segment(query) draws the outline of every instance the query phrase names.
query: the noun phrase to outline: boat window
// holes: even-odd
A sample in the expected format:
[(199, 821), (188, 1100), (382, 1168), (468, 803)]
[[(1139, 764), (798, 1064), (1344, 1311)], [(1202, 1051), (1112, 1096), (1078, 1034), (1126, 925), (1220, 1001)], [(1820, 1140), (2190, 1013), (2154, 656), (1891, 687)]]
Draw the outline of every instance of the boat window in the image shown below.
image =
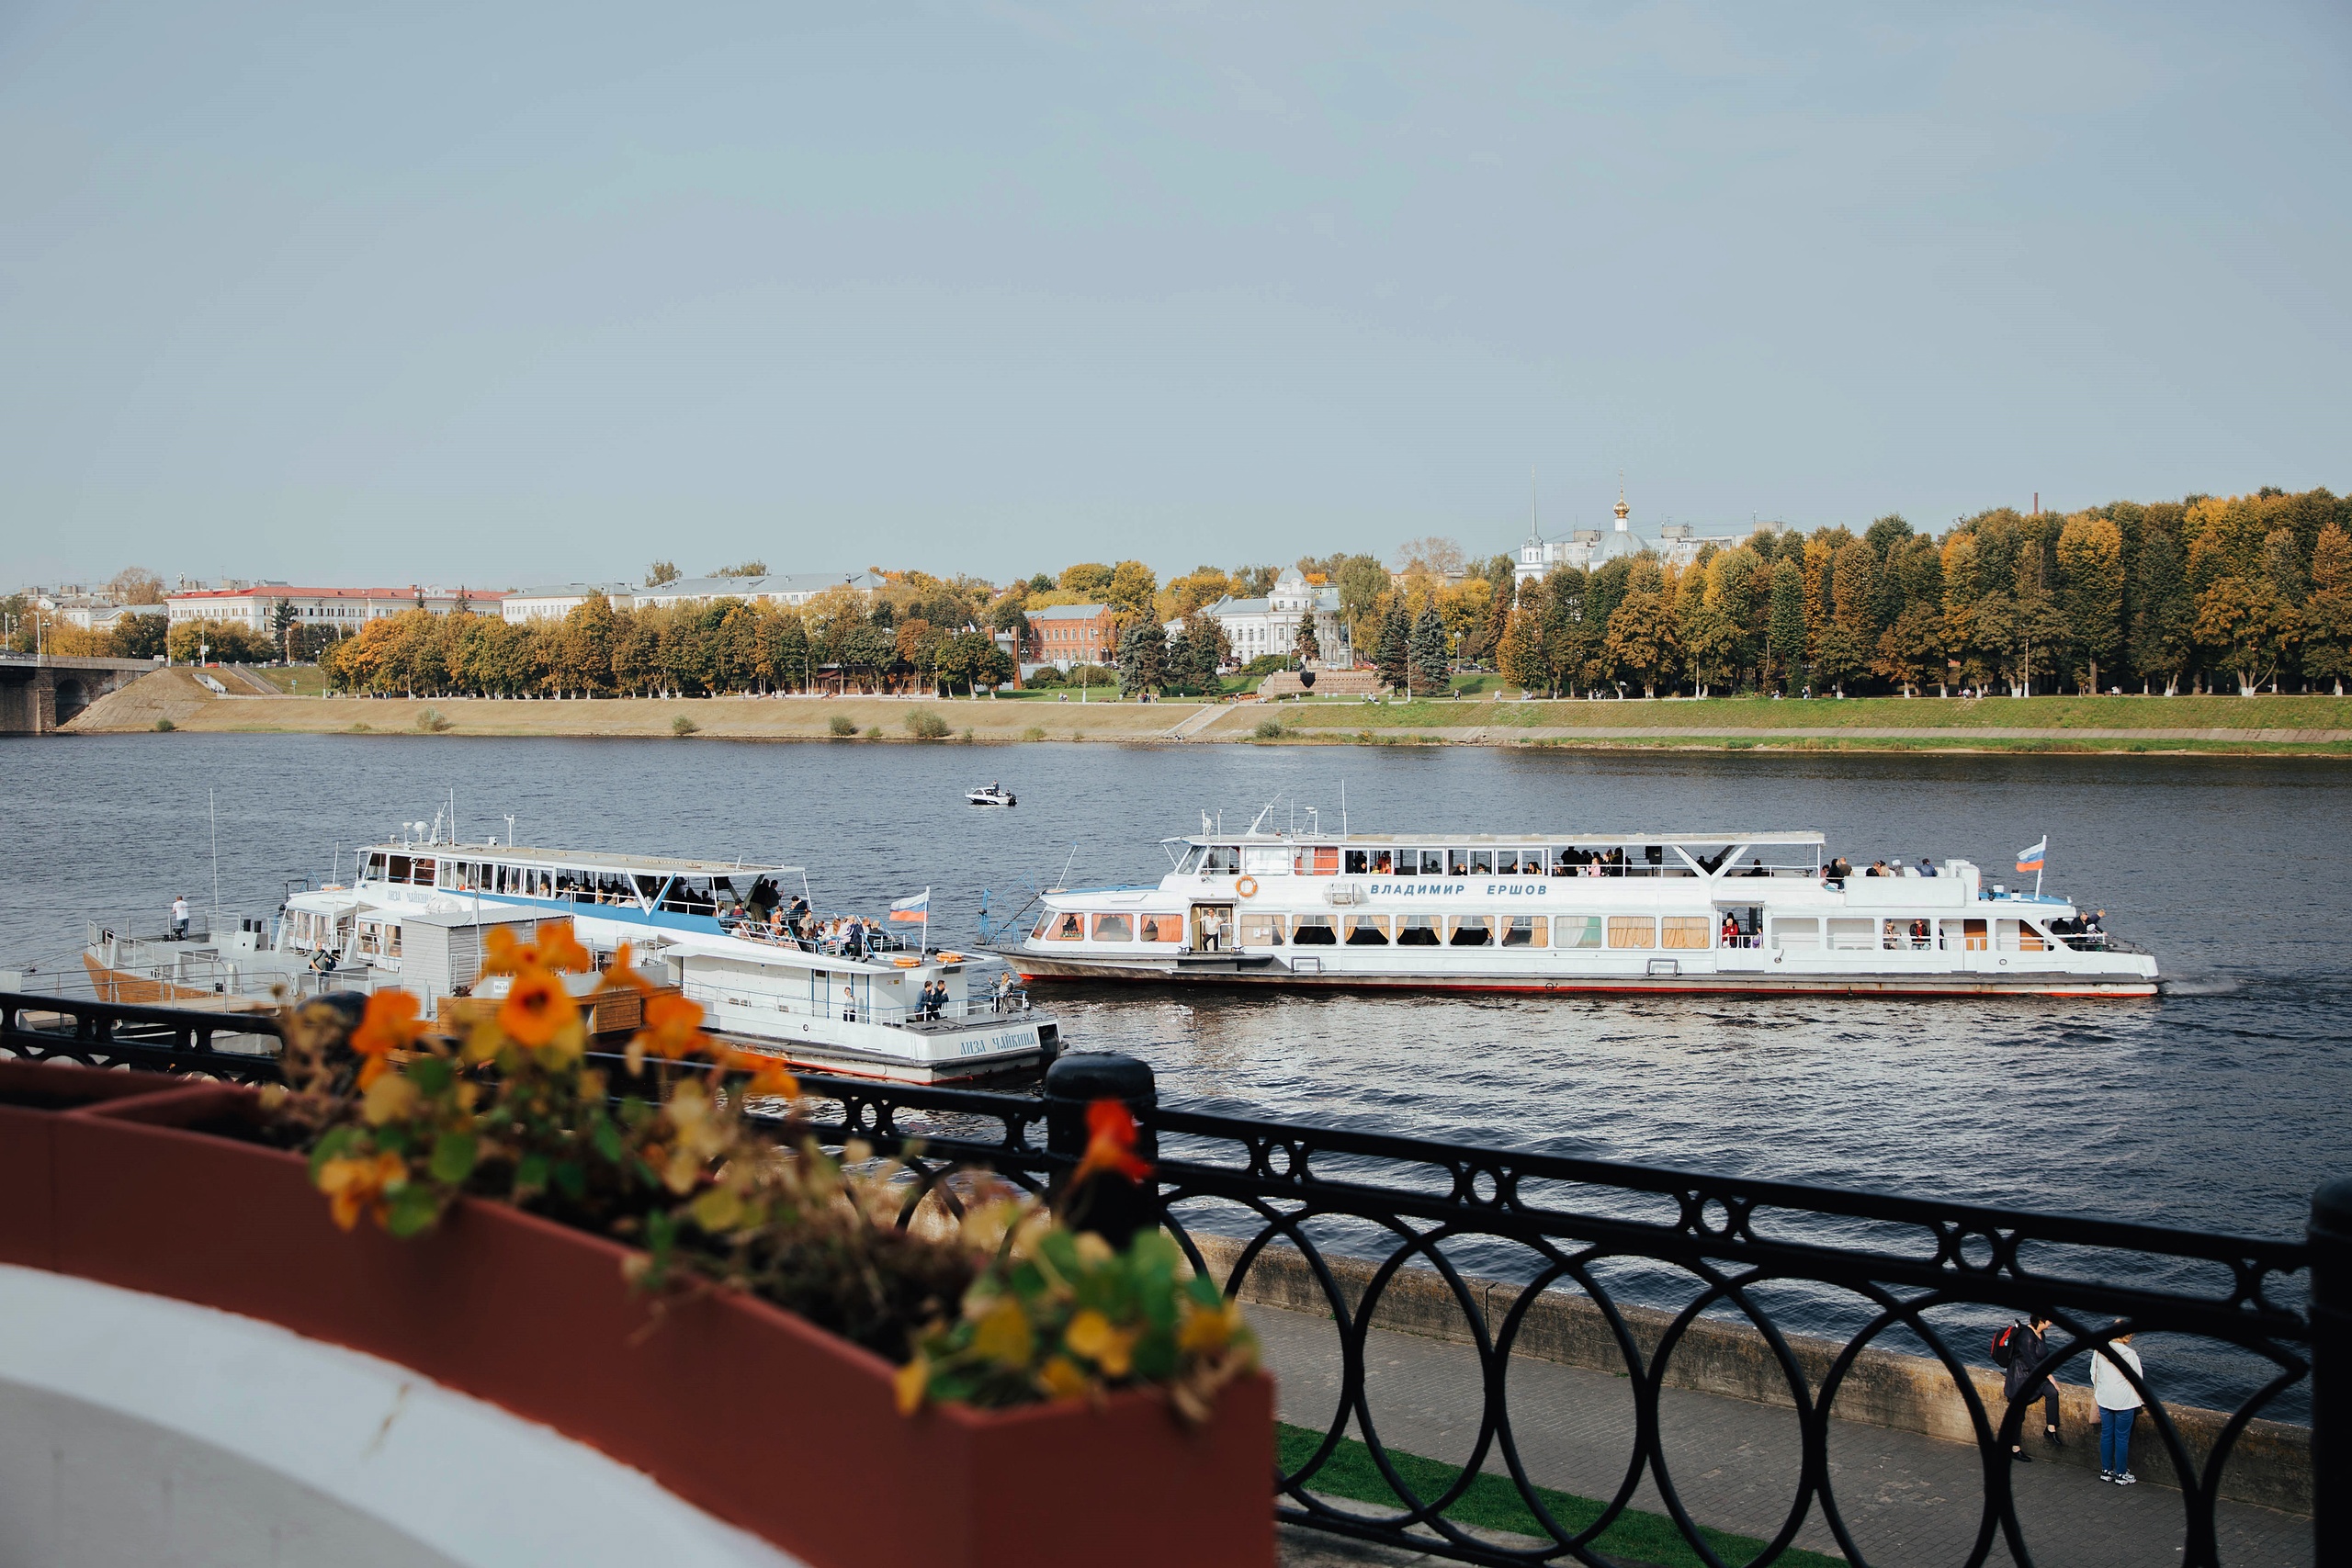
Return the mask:
[(1099, 942), (1128, 942), (1133, 940), (1133, 923), (1130, 916), (1123, 913), (1096, 915), (1093, 920), (1092, 940)]
[(1649, 949), (1657, 946), (1657, 922), (1654, 917), (1611, 916), (1607, 920), (1608, 946), (1612, 949)]
[(1041, 922), (1040, 931), (1046, 940), (1059, 942), (1077, 942), (1084, 939), (1084, 927), (1081, 916), (1075, 912), (1063, 911), (1050, 914)]
[(1772, 947), (1781, 950), (1812, 950), (1820, 946), (1819, 921), (1812, 918), (1775, 918), (1770, 921)]
[(1252, 875), (1287, 874), (1291, 868), (1292, 853), (1286, 846), (1244, 846), (1241, 852), (1241, 865), (1244, 873)]
[(1430, 848), (1418, 851), (1419, 863), (1418, 874), (1425, 876), (1441, 876), (1444, 874), (1444, 852), (1441, 849)]
[(411, 874), (411, 858), (404, 855), (390, 855), (389, 859), (389, 870), (384, 870), (379, 864), (378, 868), (388, 880), (400, 883), (407, 882)]
[(1489, 876), (1494, 875), (1496, 856), (1494, 851), (1482, 849), (1470, 852), (1467, 874), (1477, 876)]
[(2019, 925), (2020, 950), (2030, 952), (2053, 950), (2062, 944), (2050, 938), (2034, 924), (2021, 921)]
[(1575, 850), (1571, 847), (1563, 847), (1556, 852), (1551, 874), (1557, 876), (1568, 876), (1576, 874), (1578, 865)]
[(420, 858), (413, 861), (412, 881), (414, 886), (434, 886), (436, 867), (435, 860)]
[(1386, 945), (1389, 942), (1390, 922), (1387, 917), (1352, 915), (1345, 918), (1345, 944), (1350, 945)]
[(1440, 946), (1440, 939), (1436, 925), (1436, 917), (1421, 915), (1408, 915), (1401, 917), (1396, 937), (1396, 946)]
[(1382, 875), (1395, 874), (1396, 863), (1396, 852), (1385, 849), (1379, 849), (1372, 852), (1372, 874)]
[(1505, 928), (1502, 933), (1501, 945), (1507, 947), (1543, 947), (1547, 942), (1547, 918), (1539, 916), (1514, 916), (1505, 918)]
[(1713, 922), (1709, 917), (1671, 916), (1662, 918), (1660, 946), (1667, 949), (1703, 950), (1712, 946)]
[(1468, 850), (1457, 847), (1447, 852), (1445, 874), (1457, 877), (1468, 875)]
[(1555, 922), (1555, 946), (1560, 948), (1599, 949), (1603, 946), (1603, 922), (1600, 915), (1560, 917)]
[(1877, 920), (1873, 919), (1839, 917), (1829, 919), (1827, 947), (1834, 951), (1868, 951), (1876, 949)]
[(1453, 917), (1449, 922), (1449, 945), (1467, 947), (1491, 945), (1493, 939), (1493, 917), (1487, 916)]
[(1243, 947), (1283, 945), (1283, 918), (1278, 915), (1260, 913), (1244, 913), (1239, 919), (1239, 941)]
[(1297, 917), (1292, 937), (1295, 945), (1338, 945), (1334, 917), (1328, 915), (1308, 915)]
[(1236, 874), (1238, 863), (1238, 851), (1236, 846), (1217, 845), (1207, 847), (1201, 871), (1204, 875), (1231, 875)]
[(1187, 847), (1176, 868), (1176, 874), (1193, 874), (1200, 866), (1204, 853), (1202, 846), (1192, 845)]
[(1317, 846), (1297, 850), (1295, 862), (1295, 873), (1301, 875), (1330, 875), (1338, 874), (1340, 851), (1337, 846)]
[(1946, 919), (1942, 923), (1944, 947), (1951, 950), (1982, 951), (1987, 949), (1986, 922), (1981, 919)]
[(1344, 852), (1344, 867), (1347, 874), (1357, 875), (1369, 874), (1370, 852), (1363, 850), (1350, 849)]
[(1156, 914), (1147, 913), (1140, 917), (1140, 940), (1147, 942), (1179, 942), (1182, 937), (1182, 920), (1181, 916), (1173, 914)]

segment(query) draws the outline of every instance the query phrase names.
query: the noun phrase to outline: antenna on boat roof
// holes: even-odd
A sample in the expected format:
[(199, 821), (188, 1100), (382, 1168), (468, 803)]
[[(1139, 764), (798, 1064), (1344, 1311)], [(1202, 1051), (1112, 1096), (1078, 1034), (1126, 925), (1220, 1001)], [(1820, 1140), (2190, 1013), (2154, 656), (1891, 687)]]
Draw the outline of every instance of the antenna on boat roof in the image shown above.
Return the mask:
[(1058, 886), (1066, 887), (1070, 868), (1073, 863), (1078, 846), (1077, 842), (1073, 841), (1069, 855), (1066, 861), (1064, 871), (1057, 880)]
[(516, 818), (514, 813), (503, 814), (509, 829), (507, 847), (513, 848), (514, 840), (514, 826)]
[(210, 928), (209, 920), (219, 919), (220, 906), (218, 859), (217, 809), (215, 790), (208, 788), (208, 812), (209, 823), (212, 868), (212, 905), (208, 922), (208, 931)]
[(1346, 837), (1348, 832), (1348, 822), (1344, 776), (1340, 783), (1340, 786), (1342, 814), (1342, 838)]

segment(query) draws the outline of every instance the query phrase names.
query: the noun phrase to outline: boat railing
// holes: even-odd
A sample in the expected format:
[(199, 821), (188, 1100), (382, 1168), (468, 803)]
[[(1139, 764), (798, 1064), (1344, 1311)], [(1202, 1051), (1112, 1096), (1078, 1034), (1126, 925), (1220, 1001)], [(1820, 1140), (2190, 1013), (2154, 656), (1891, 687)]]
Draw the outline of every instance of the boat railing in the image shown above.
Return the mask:
[(927, 1021), (948, 1021), (1023, 1014), (1031, 1010), (1031, 998), (1024, 987), (949, 999), (934, 1010), (909, 1004), (837, 997), (818, 999), (752, 993), (717, 982), (690, 979), (682, 989), (687, 998), (711, 1008), (722, 1003), (764, 1007), (780, 1015), (899, 1027)]

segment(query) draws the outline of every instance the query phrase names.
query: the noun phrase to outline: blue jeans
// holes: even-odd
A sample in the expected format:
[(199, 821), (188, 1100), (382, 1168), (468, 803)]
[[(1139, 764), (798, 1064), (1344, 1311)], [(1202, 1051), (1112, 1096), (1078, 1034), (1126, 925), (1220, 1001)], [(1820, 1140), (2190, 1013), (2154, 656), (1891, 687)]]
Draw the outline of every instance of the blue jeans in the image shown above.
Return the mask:
[(2100, 1411), (2100, 1431), (2099, 1447), (2100, 1467), (2103, 1472), (2120, 1473), (2127, 1471), (2131, 1433), (2137, 1408), (2117, 1410), (2102, 1407)]

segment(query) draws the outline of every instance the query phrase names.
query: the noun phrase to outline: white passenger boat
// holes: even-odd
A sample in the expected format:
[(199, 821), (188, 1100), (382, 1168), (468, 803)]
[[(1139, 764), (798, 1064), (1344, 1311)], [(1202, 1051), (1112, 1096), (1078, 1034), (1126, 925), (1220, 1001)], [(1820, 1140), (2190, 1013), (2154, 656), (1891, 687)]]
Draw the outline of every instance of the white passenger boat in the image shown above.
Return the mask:
[(989, 785), (967, 792), (967, 800), (971, 806), (1004, 808), (1010, 808), (1017, 806), (1017, 799), (1011, 792), (1003, 790), (998, 784), (992, 782)]
[(709, 1027), (741, 1044), (770, 1050), (806, 1069), (914, 1082), (949, 1081), (1038, 1067), (1058, 1051), (1058, 1023), (1034, 1009), (1000, 959), (906, 943), (882, 924), (859, 922), (853, 936), (841, 922), (813, 940), (794, 934), (786, 918), (796, 903), (786, 889), (797, 881), (805, 907), (806, 877), (799, 867), (441, 841), (435, 838), (364, 846), (353, 885), (290, 895), (285, 908), (283, 946), (345, 975), (439, 996), (469, 996), (476, 986), (488, 927), (554, 916), (571, 918), (580, 940), (605, 961), (626, 942), (641, 967), (667, 978), (707, 1009)]
[(1838, 877), (1820, 832), (1468, 835), (1261, 832), (1165, 840), (1175, 866), (1157, 886), (1054, 891), (1012, 959), (1026, 979), (1515, 992), (1727, 992), (2149, 996), (2158, 989), (2155, 959), (2105, 934), (2067, 898), (1987, 886), (1972, 862)]

